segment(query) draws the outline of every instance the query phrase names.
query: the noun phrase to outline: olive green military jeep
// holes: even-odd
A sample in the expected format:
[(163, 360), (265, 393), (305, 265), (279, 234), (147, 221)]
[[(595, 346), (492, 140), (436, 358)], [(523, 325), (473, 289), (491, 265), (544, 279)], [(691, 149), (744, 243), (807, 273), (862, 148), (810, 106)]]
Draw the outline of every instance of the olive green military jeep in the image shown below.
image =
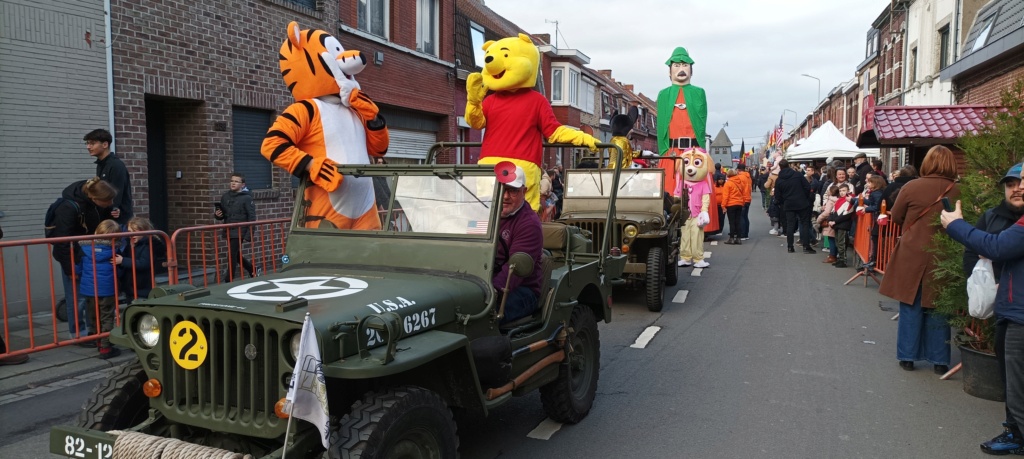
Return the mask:
[[(124, 449), (126, 457), (161, 457), (152, 451), (209, 448), (198, 455), (218, 458), (227, 452), (273, 457), (451, 458), (456, 457), (459, 443), (453, 411), (487, 413), (514, 398), (539, 390), (546, 414), (557, 421), (574, 424), (587, 416), (594, 400), (599, 375), (600, 347), (597, 321), (610, 321), (611, 287), (606, 280), (622, 277), (626, 257), (609, 255), (609, 239), (590, 241), (580, 230), (558, 223), (544, 224), (543, 284), (537, 313), (513, 323), (499, 325), (500, 296), (492, 284), (501, 205), (501, 189), (492, 165), (369, 165), (338, 168), (348, 181), (375, 178), (386, 183), (391, 201), (382, 203), (382, 231), (346, 231), (329, 228), (305, 229), (308, 219), (300, 199), (294, 214), (283, 269), (271, 275), (203, 288), (179, 285), (156, 289), (149, 299), (128, 305), (120, 328), (111, 332), (111, 342), (134, 351), (138, 358), (93, 390), (76, 425), (52, 428), (50, 452), (71, 457), (110, 457), (111, 451)], [(295, 418), (289, 425), (283, 403), (296, 363), (303, 318), (308, 313), (316, 333), (330, 417), (330, 445), (325, 452), (318, 428)], [(535, 265), (528, 254), (513, 255), (516, 275), (528, 275)], [(605, 212), (609, 222), (616, 206), (613, 198)], [(141, 453), (143, 443), (154, 448)]]
[[(663, 191), (664, 170), (656, 168), (623, 169), (618, 181), (613, 183), (616, 172), (610, 169), (578, 169), (566, 171), (562, 212), (558, 221), (590, 231), (597, 240), (610, 234), (614, 246), (628, 258), (623, 278), (613, 280), (615, 284), (626, 283), (645, 288), (646, 307), (651, 311), (662, 311), (665, 286), (674, 286), (678, 281), (676, 261), (679, 253), (679, 226), (689, 215), (686, 198), (667, 198)], [(614, 208), (614, 220), (611, 226), (606, 224), (605, 213)]]

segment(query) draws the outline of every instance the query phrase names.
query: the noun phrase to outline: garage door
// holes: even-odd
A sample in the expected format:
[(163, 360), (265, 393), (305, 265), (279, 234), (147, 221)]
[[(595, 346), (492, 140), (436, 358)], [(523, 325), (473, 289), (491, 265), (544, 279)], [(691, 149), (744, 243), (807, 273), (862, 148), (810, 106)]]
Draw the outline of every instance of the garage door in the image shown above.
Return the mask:
[(401, 129), (389, 127), (389, 131), (390, 141), (386, 158), (391, 162), (408, 163), (419, 163), (425, 161), (429, 148), (437, 141), (435, 132)]

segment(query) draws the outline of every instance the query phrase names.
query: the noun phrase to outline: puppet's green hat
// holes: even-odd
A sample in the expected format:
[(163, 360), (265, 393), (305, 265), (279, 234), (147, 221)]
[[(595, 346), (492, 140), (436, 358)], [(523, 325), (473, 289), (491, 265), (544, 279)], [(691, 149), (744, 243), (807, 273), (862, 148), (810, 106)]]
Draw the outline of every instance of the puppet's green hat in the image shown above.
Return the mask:
[(665, 63), (668, 67), (674, 62), (681, 62), (693, 65), (694, 63), (693, 59), (689, 55), (687, 51), (684, 47), (676, 47), (671, 56)]

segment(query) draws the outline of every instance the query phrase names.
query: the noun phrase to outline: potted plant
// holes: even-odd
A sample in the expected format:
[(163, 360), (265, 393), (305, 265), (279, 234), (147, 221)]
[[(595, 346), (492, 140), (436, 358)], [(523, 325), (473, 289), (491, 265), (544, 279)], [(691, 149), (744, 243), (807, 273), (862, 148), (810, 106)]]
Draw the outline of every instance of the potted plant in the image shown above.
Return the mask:
[[(996, 206), (1004, 199), (1003, 188), (994, 185), (1010, 168), (1024, 157), (1024, 80), (1019, 80), (1001, 93), (1001, 109), (986, 112), (984, 125), (976, 132), (965, 133), (957, 144), (964, 152), (967, 173), (960, 180), (962, 211), (966, 221), (975, 223), (986, 210)], [(936, 299), (936, 311), (946, 316), (955, 333), (954, 341), (960, 349), (965, 393), (1000, 402), (1003, 397), (1003, 385), (994, 351), (994, 318), (983, 320), (971, 317), (967, 310), (966, 279), (970, 275), (963, 270), (963, 246), (946, 236), (944, 232), (938, 232), (934, 238), (933, 249), (938, 261), (935, 277), (941, 286)]]

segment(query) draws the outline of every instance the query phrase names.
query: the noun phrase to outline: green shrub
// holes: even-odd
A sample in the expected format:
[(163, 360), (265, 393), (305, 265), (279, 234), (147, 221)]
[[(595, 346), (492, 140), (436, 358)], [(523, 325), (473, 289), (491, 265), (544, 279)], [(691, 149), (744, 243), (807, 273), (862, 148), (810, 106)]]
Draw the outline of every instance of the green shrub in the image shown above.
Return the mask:
[[(1011, 166), (1024, 159), (1024, 80), (1019, 80), (1001, 93), (1002, 109), (989, 111), (985, 117), (985, 124), (978, 132), (965, 134), (959, 140), (957, 146), (965, 152), (966, 174), (960, 178), (962, 212), (966, 222), (975, 223), (986, 210), (996, 206), (1004, 199), (1003, 189), (997, 183)], [(934, 236), (932, 252), (937, 256), (937, 268), (934, 275), (939, 287), (936, 303), (936, 311), (946, 316), (950, 325), (957, 333), (957, 340), (980, 351), (994, 352), (993, 319), (981, 320), (970, 317), (967, 310), (966, 280), (969, 274), (962, 271), (963, 246), (946, 236), (942, 231)]]

